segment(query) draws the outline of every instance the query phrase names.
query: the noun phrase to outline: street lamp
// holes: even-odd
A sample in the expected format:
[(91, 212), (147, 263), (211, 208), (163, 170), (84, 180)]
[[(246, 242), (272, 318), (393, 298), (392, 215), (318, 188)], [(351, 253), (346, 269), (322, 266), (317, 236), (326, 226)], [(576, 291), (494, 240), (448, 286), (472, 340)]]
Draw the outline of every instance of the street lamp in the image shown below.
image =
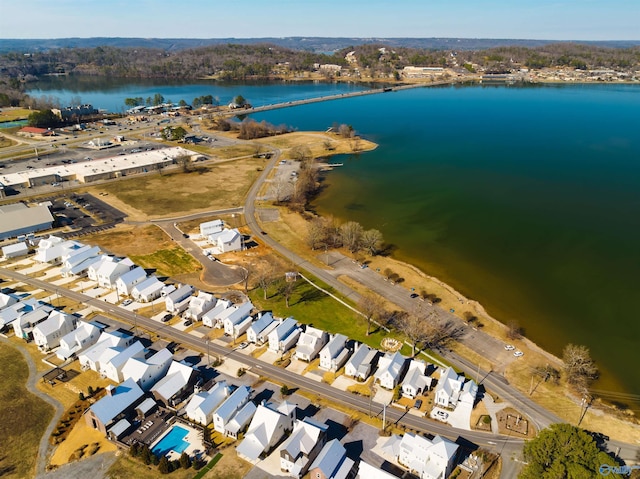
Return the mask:
[(207, 348), (207, 367), (210, 367), (210, 363), (209, 346), (209, 339), (208, 337), (205, 341)]

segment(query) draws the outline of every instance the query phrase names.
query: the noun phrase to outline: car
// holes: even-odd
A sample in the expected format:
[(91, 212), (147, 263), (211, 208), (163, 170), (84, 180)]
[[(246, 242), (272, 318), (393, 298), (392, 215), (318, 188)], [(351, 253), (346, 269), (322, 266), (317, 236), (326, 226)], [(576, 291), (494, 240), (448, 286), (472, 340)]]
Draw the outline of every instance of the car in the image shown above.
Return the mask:
[(444, 411), (440, 410), (439, 409), (436, 413), (436, 415), (439, 419), (444, 420), (446, 420), (448, 417), (448, 413)]
[(516, 348), (512, 345), (508, 344), (504, 346), (504, 349), (508, 351), (512, 351)]
[(412, 298), (417, 298), (419, 295), (416, 293), (411, 293), (410, 296)]
[(162, 322), (167, 322), (173, 318), (173, 314), (169, 313), (167, 314), (165, 314), (162, 318)]
[(249, 344), (248, 342), (242, 342), (238, 345), (238, 349), (242, 349), (246, 348)]
[(189, 235), (185, 233), (184, 232), (182, 236), (185, 238), (189, 238)]
[(126, 300), (122, 302), (121, 306), (127, 306), (134, 302), (133, 301), (132, 299), (126, 299)]
[(422, 405), (422, 401), (421, 399), (417, 399), (414, 404), (414, 408), (416, 409), (420, 409)]
[(268, 234), (264, 231), (260, 231), (260, 234), (262, 235), (266, 235)]
[(517, 350), (515, 351), (514, 351), (513, 355), (516, 357), (521, 357), (525, 354), (521, 351)]
[(184, 321), (183, 326), (187, 327), (193, 324), (193, 321), (191, 319), (187, 319), (189, 320)]

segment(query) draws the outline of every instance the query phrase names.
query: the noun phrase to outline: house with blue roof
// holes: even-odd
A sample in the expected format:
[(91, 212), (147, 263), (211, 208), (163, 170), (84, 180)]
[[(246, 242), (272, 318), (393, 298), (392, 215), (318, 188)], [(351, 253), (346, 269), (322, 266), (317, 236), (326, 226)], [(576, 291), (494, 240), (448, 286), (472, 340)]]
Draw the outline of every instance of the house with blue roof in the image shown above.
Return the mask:
[(109, 386), (106, 388), (107, 392), (105, 396), (90, 407), (85, 416), (89, 426), (100, 431), (106, 435), (110, 428), (122, 419), (126, 419), (134, 414), (135, 407), (144, 400), (144, 392), (133, 379), (129, 379), (115, 387)]

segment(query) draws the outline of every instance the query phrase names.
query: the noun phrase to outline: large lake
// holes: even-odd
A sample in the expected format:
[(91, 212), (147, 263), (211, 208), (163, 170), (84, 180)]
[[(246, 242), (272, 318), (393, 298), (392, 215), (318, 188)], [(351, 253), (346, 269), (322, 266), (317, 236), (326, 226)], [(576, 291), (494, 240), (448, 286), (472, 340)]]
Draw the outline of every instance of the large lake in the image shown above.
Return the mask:
[[(588, 345), (604, 373), (596, 387), (602, 390), (623, 390), (640, 396), (638, 289), (640, 282), (640, 139), (637, 114), (640, 109), (640, 85), (548, 85), (531, 87), (485, 86), (427, 88), (314, 104), (255, 115), (272, 123), (292, 125), (301, 129), (323, 130), (335, 122), (352, 124), (363, 136), (380, 144), (378, 150), (343, 160), (346, 164), (326, 177), (327, 187), (314, 205), (321, 212), (330, 212), (339, 218), (359, 220), (366, 228), (377, 228), (398, 248), (395, 255), (444, 280), (469, 297), (480, 301), (490, 313), (505, 322), (516, 320), (526, 329), (526, 335), (558, 356), (567, 342)], [(322, 95), (351, 85), (275, 85), (230, 87), (227, 98), (240, 93), (255, 104), (270, 103), (278, 99)], [(132, 86), (117, 93), (122, 97), (146, 95), (140, 91), (157, 92), (160, 85)], [(191, 91), (206, 92), (182, 94), (187, 101), (201, 94), (218, 94), (194, 84)], [(162, 91), (163, 95), (177, 101), (181, 95)], [(84, 99), (93, 98), (86, 92), (77, 92)]]

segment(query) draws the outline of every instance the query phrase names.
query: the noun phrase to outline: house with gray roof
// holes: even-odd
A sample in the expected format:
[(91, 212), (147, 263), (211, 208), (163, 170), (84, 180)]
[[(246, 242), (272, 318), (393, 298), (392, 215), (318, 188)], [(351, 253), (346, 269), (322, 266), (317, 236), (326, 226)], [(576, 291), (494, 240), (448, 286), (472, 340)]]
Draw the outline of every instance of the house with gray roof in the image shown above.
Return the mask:
[(239, 434), (244, 430), (251, 420), (257, 409), (256, 405), (253, 402), (249, 401), (240, 409), (226, 425), (224, 435), (230, 437), (237, 439)]
[(432, 378), (426, 375), (426, 370), (427, 366), (424, 361), (416, 360), (411, 360), (409, 365), (408, 370), (402, 383), (402, 395), (412, 399), (430, 389), (432, 382)]
[(354, 461), (347, 457), (346, 450), (342, 444), (336, 439), (327, 442), (309, 468), (309, 477), (317, 479), (350, 479), (354, 477), (356, 470)]
[(161, 379), (152, 387), (150, 391), (156, 400), (166, 406), (172, 407), (180, 403), (184, 394), (188, 391), (192, 390), (194, 384), (197, 378), (197, 372), (190, 365), (173, 360), (165, 377)]
[(212, 328), (216, 327), (218, 328), (222, 327), (222, 323), (218, 324), (218, 319), (221, 313), (225, 311), (230, 308), (232, 303), (230, 301), (222, 299), (218, 299), (214, 307), (205, 313), (202, 317), (202, 321), (203, 325)]
[(328, 426), (309, 418), (297, 421), (292, 432), (279, 448), (280, 456), (280, 469), (291, 477), (300, 478), (305, 475), (309, 467), (316, 458), (326, 443)]
[(277, 406), (271, 403), (267, 403), (263, 401), (257, 408), (255, 413), (243, 440), (236, 448), (236, 452), (238, 456), (254, 464), (262, 457), (266, 456), (282, 439), (287, 434), (292, 431), (295, 418), (295, 405), (285, 402)]
[(226, 381), (220, 381), (207, 391), (201, 392), (193, 395), (191, 399), (185, 408), (186, 415), (193, 421), (205, 425), (210, 424), (213, 420), (213, 415), (216, 410), (231, 393), (231, 388), (227, 385)]
[(144, 346), (139, 340), (124, 349), (119, 350), (106, 361), (101, 364), (100, 373), (103, 376), (108, 378), (117, 383), (124, 381), (123, 372), (122, 372), (126, 362), (131, 358), (144, 358), (146, 353)]
[(33, 339), (33, 329), (39, 324), (49, 318), (49, 315), (53, 308), (44, 304), (43, 305), (34, 310), (20, 314), (11, 324), (14, 330), (16, 336), (29, 341)]
[(291, 316), (283, 321), (270, 333), (268, 338), (269, 342), (269, 350), (278, 353), (283, 354), (294, 346), (301, 333), (301, 329), (298, 325), (297, 321)]
[(165, 309), (169, 312), (175, 314), (179, 314), (185, 310), (186, 310), (189, 304), (190, 298), (194, 291), (193, 285), (184, 285), (169, 293), (165, 298)]
[(252, 323), (253, 319), (250, 314), (254, 307), (250, 301), (248, 301), (238, 306), (237, 306), (235, 311), (234, 311), (224, 319), (223, 324), (225, 334), (234, 338), (237, 338), (245, 332)]
[(388, 353), (379, 359), (378, 368), (374, 376), (376, 382), (380, 384), (383, 388), (391, 390), (398, 384), (406, 367), (406, 358), (398, 352), (393, 353)]
[(120, 420), (124, 418), (130, 417), (135, 408), (144, 398), (144, 392), (136, 383), (132, 378), (115, 387), (111, 386), (107, 386), (107, 394), (91, 406), (85, 416), (89, 426), (100, 431), (106, 435), (111, 426), (116, 424)]
[(366, 380), (369, 376), (373, 367), (373, 364), (378, 354), (377, 350), (372, 349), (368, 346), (364, 344), (360, 344), (356, 348), (353, 354), (345, 366), (345, 375), (358, 379), (362, 381)]
[[(97, 246), (87, 246), (76, 250), (65, 259), (62, 263), (61, 274), (66, 277), (69, 276), (75, 276), (86, 272), (87, 269), (91, 263), (88, 260), (98, 261), (101, 249)], [(83, 268), (78, 268), (79, 265), (83, 265)]]
[(331, 335), (331, 338), (325, 347), (320, 352), (320, 362), (319, 367), (322, 369), (335, 372), (339, 370), (345, 363), (350, 356), (350, 352), (346, 346), (348, 339), (345, 335), (339, 334)]
[(56, 355), (60, 360), (65, 360), (77, 354), (84, 349), (89, 347), (97, 342), (103, 328), (105, 327), (92, 322), (79, 321), (76, 328), (61, 338), (59, 347), (56, 351)]
[(194, 321), (199, 321), (205, 313), (215, 307), (217, 299), (210, 293), (199, 291), (197, 296), (191, 296), (188, 307), (183, 316), (186, 319), (191, 319)]
[(131, 291), (131, 297), (135, 300), (141, 302), (150, 302), (160, 297), (161, 291), (165, 285), (155, 276), (151, 275), (144, 280), (134, 286)]
[[(266, 313), (258, 315), (258, 319), (252, 323), (246, 331), (247, 335), (247, 340), (252, 343), (261, 344), (258, 338), (260, 334), (264, 331), (271, 325), (276, 322), (271, 312)], [(269, 334), (268, 334), (263, 337), (265, 337)]]
[(240, 386), (222, 403), (218, 407), (214, 412), (212, 417), (215, 430), (221, 433), (225, 433), (226, 427), (231, 420), (239, 411), (251, 398), (252, 389), (247, 386)]
[(327, 343), (329, 339), (329, 334), (322, 330), (309, 326), (307, 326), (304, 332), (300, 334), (296, 345), (295, 358), (301, 360), (309, 362), (315, 359), (319, 352)]
[(144, 281), (147, 277), (146, 273), (144, 269), (138, 266), (126, 272), (121, 275), (116, 279), (115, 284), (118, 295), (122, 296), (126, 296), (130, 295), (132, 290), (135, 285)]

